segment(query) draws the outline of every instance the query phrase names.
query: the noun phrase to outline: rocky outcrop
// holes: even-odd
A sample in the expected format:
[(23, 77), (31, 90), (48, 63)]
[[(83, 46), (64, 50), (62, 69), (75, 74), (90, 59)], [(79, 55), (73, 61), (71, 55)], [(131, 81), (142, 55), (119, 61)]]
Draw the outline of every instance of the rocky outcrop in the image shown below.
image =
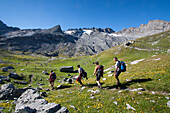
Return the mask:
[(60, 104), (51, 103), (47, 103), (49, 102), (47, 101), (40, 96), (37, 91), (32, 89), (29, 89), (23, 93), (18, 99), (16, 103), (15, 113), (20, 113), (26, 111), (26, 112), (41, 113), (68, 113), (70, 112), (66, 109), (68, 108), (63, 107), (62, 108)]
[(135, 27), (131, 27), (127, 29), (125, 28), (121, 31), (116, 32), (116, 34), (123, 35), (121, 36), (131, 37), (135, 39), (138, 38), (143, 37), (145, 36), (154, 34), (170, 30), (170, 23), (169, 21), (159, 20), (151, 20), (147, 23), (149, 24), (142, 24), (137, 28), (138, 27), (133, 28)]
[(9, 100), (20, 97), (22, 93), (26, 91), (27, 89), (31, 89), (29, 88), (25, 88), (17, 89), (11, 84), (13, 83), (7, 83), (9, 84), (5, 84), (0, 87), (0, 99), (8, 99)]
[(12, 96), (14, 89), (15, 91), (15, 87), (10, 83), (6, 84), (5, 84), (1, 86), (0, 91), (0, 99), (12, 99), (13, 98), (13, 94)]
[(74, 72), (74, 70), (73, 66), (63, 66), (62, 67), (61, 66), (59, 70), (61, 71), (59, 72)]

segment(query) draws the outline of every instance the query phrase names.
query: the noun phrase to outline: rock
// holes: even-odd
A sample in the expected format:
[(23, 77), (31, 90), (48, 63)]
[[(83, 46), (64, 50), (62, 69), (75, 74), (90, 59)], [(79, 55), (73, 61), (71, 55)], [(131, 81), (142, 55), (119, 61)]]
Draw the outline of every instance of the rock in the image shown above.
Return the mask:
[(92, 97), (89, 98), (94, 99), (96, 98), (92, 96)]
[(65, 113), (69, 113), (69, 111), (67, 109), (63, 108), (62, 108), (60, 104), (50, 103), (41, 97), (36, 90), (30, 89), (29, 89), (25, 91), (18, 99), (16, 103), (15, 112), (16, 113), (21, 113), (18, 111), (23, 110), (25, 110), (26, 108), (26, 113), (27, 113), (27, 111), (30, 111), (34, 113), (54, 113), (58, 111), (62, 111), (63, 110), (67, 112)]
[(46, 91), (50, 91), (50, 89), (46, 89)]
[(21, 79), (21, 78), (17, 73), (11, 72), (10, 71), (9, 77), (16, 79)]
[(68, 79), (69, 78), (63, 78), (63, 82), (66, 82)]
[(168, 100), (167, 105), (170, 109), (170, 101), (169, 102)]
[(45, 92), (41, 92), (40, 95), (44, 97), (47, 97), (47, 93)]
[(74, 107), (76, 106), (70, 105), (70, 107), (76, 110), (78, 110)]
[(126, 110), (127, 109), (131, 109), (135, 111), (136, 111), (136, 109), (132, 107), (128, 104), (126, 104), (127, 106)]
[(45, 71), (41, 72), (46, 75), (49, 75), (49, 73)]
[(38, 111), (36, 109), (32, 109), (29, 107), (22, 107), (16, 111), (14, 112), (17, 113), (36, 113)]
[(117, 101), (112, 102), (116, 105), (117, 105)]
[(2, 67), (1, 70), (5, 72), (6, 72), (10, 69), (16, 69), (14, 67), (10, 66), (6, 67)]
[(13, 94), (12, 96), (14, 89), (15, 91), (15, 87), (11, 84), (13, 83), (7, 83), (9, 84), (5, 84), (1, 86), (0, 93), (0, 99), (12, 99), (13, 98)]
[(67, 78), (67, 82), (70, 84), (72, 84), (73, 80), (69, 78), (68, 80)]
[(0, 84), (3, 84), (4, 83), (3, 79), (0, 79)]
[(73, 72), (74, 70), (73, 66), (64, 66), (60, 67), (60, 72)]
[(19, 89), (14, 89), (13, 94), (12, 93), (13, 98), (19, 98), (22, 94), (23, 93), (28, 89), (32, 89), (30, 88), (21, 88)]
[(100, 91), (99, 90), (93, 91), (95, 90), (89, 90), (86, 92), (91, 92), (95, 94), (96, 93), (100, 93)]
[(7, 67), (3, 67), (0, 69), (4, 72), (7, 72), (8, 70), (8, 68)]
[(13, 81), (14, 83), (21, 84), (25, 85), (28, 84), (27, 82), (23, 81)]
[(69, 73), (67, 76), (71, 76)]
[(61, 107), (61, 109), (60, 109), (55, 113), (69, 113), (68, 109), (65, 107)]
[(104, 81), (107, 79), (105, 78), (101, 79)]

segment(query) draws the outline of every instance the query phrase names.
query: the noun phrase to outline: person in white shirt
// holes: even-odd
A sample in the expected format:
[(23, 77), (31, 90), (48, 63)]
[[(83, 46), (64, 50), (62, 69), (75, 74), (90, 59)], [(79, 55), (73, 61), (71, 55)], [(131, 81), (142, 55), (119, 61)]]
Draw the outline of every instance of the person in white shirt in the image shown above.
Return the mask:
[[(84, 85), (81, 81), (81, 79), (84, 75), (85, 72), (83, 68), (81, 67), (79, 66), (81, 65), (77, 65), (78, 70), (79, 74), (79, 76), (76, 81), (77, 81), (82, 85), (80, 86), (84, 86)], [(87, 76), (87, 75), (86, 74), (86, 76)], [(86, 77), (86, 79), (87, 79), (87, 78)]]
[(117, 57), (114, 57), (114, 61), (116, 62), (115, 67), (114, 75), (117, 81), (117, 85), (121, 85), (121, 84), (118, 77), (120, 75), (121, 71), (121, 64)]

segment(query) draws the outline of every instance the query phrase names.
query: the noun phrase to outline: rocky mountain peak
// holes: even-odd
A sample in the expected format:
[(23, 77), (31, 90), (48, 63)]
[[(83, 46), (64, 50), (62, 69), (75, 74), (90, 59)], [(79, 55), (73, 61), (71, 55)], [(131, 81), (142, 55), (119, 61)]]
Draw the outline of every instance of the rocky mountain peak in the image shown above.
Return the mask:
[(7, 25), (5, 24), (0, 20), (0, 29), (8, 28), (7, 27)]
[(51, 33), (59, 33), (57, 32), (62, 33), (64, 32), (61, 30), (61, 26), (59, 25), (57, 25), (47, 30)]

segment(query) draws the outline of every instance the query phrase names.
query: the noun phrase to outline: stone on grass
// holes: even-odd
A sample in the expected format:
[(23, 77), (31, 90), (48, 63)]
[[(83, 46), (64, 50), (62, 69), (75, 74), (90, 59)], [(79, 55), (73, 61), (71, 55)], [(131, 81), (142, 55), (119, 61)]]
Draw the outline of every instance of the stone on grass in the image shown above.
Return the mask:
[(72, 84), (73, 81), (70, 77), (68, 80), (67, 78), (67, 83)]
[(131, 109), (135, 111), (136, 111), (136, 109), (132, 107), (128, 104), (126, 104), (127, 106), (126, 110), (127, 109)]
[(0, 84), (3, 84), (4, 83), (3, 79), (0, 79)]
[(93, 91), (95, 90), (89, 90), (86, 92), (91, 92), (95, 94), (96, 93), (100, 93), (100, 91), (99, 90)]
[(9, 77), (16, 79), (20, 79), (21, 78), (17, 73), (11, 72), (10, 71)]
[(117, 105), (117, 101), (112, 102), (116, 105)]
[(74, 70), (73, 66), (64, 66), (60, 67), (60, 72), (73, 72)]
[(170, 109), (170, 101), (169, 102), (168, 100), (167, 105)]

